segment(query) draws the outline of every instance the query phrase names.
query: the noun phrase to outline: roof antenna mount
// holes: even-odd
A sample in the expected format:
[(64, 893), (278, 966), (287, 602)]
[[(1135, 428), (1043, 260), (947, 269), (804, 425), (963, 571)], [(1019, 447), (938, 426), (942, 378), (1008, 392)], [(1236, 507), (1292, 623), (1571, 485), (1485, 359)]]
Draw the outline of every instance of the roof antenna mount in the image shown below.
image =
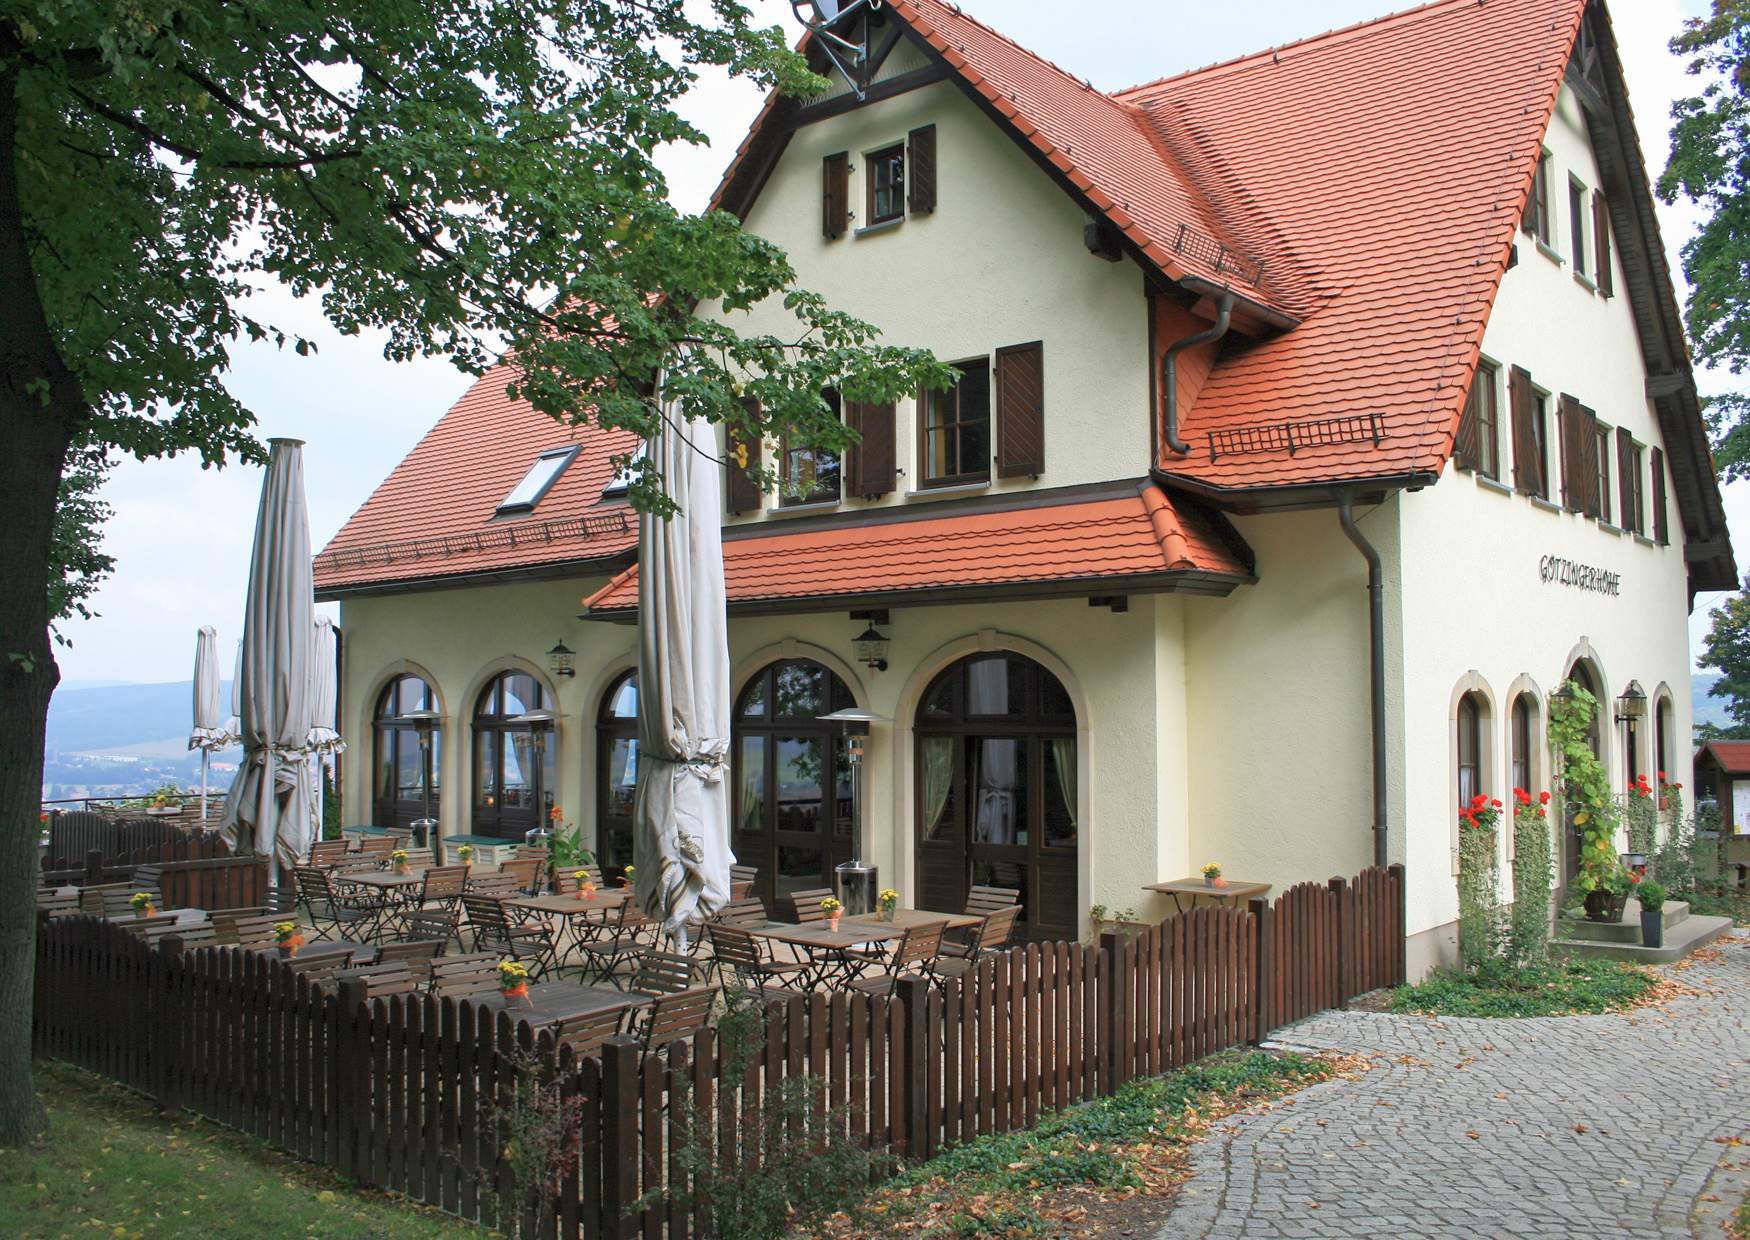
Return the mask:
[(866, 100), (872, 66), (870, 53), (872, 20), (883, 7), (883, 0), (791, 0), (794, 16), (817, 38), (817, 44), (845, 78), (860, 101)]

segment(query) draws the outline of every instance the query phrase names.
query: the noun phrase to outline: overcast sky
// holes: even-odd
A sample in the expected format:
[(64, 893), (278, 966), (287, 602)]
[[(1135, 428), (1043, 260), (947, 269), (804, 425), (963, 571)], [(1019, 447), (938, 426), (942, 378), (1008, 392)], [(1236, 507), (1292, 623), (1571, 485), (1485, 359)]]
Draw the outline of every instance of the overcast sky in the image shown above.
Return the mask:
[[(170, 681), (188, 677), (198, 625), (215, 624), (227, 651), (239, 632), (260, 471), (240, 466), (204, 474), (196, 460), (129, 461), (119, 464), (106, 489), (116, 513), (104, 536), (118, 569), (94, 600), (99, 619), (65, 626), (73, 645), (58, 652), (65, 680)], [(313, 543), (322, 546), (468, 384), (468, 378), (442, 362), (392, 363), (382, 358), (380, 337), (343, 338), (327, 328), (316, 305), (274, 292), (255, 299), (254, 313), (319, 343), (319, 352), (308, 360), (262, 345), (237, 347), (229, 386), (258, 415), (261, 435), (303, 438)], [(1108, 91), (1401, 9), (1389, 0), (1245, 0), (1220, 6), (1183, 0), (963, 0), (963, 8), (1063, 67)], [(1615, 0), (1613, 18), (1649, 166), (1663, 168), (1669, 101), (1689, 88), (1681, 64), (1664, 49), (1685, 15), (1702, 11), (1702, 0)], [(663, 162), (675, 199), (683, 208), (701, 208), (757, 110), (760, 97), (752, 87), (720, 78), (701, 83), (683, 110), (713, 139), (709, 149), (677, 149)], [(1728, 489), (1726, 500), (1741, 559), (1750, 564), (1750, 484)], [(1689, 212), (1661, 209), (1673, 271), (1681, 271), (1676, 252), (1694, 224)], [(749, 0), (760, 16), (797, 34), (787, 0)], [(1702, 596), (1692, 623), (1692, 648), (1706, 630), (1706, 609), (1721, 596)], [(1704, 374), (1703, 391), (1718, 383)]]

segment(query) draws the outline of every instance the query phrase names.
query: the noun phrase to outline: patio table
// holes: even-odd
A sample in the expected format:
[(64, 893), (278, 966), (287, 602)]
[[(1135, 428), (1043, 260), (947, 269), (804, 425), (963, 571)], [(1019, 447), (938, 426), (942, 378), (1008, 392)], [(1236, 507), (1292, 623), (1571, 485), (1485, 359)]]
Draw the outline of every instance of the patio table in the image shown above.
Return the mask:
[[(552, 894), (510, 898), (503, 901), (503, 905), (536, 913), (550, 922), (555, 919), (563, 920), (570, 935), (571, 946), (583, 943), (589, 915), (617, 910), (630, 899), (630, 891), (622, 888), (598, 890), (588, 898), (573, 894)], [(566, 948), (559, 934), (555, 934), (556, 965), (563, 963)]]
[(574, 1016), (646, 1008), (654, 1003), (654, 997), (622, 991), (612, 987), (588, 985), (563, 981), (533, 983), (529, 988), (527, 1004), (510, 1005), (501, 992), (495, 990), (469, 999), (477, 1010), (507, 1011), (514, 1017), (537, 1027)]
[[(173, 915), (177, 920), (178, 924), (199, 923), (207, 921), (209, 917), (208, 910), (196, 907), (187, 907), (171, 910), (159, 910), (153, 914), (155, 919)], [(130, 910), (129, 912), (106, 915), (105, 920), (118, 923), (125, 923), (140, 920), (139, 914)]]
[(371, 871), (333, 874), (330, 882), (369, 889), (375, 904), (369, 924), (369, 933), (372, 937), (382, 931), (386, 916), (393, 908), (402, 903), (409, 893), (423, 886), (425, 870), (400, 874), (390, 871)]
[(937, 922), (945, 922), (947, 930), (957, 930), (979, 926), (984, 920), (982, 915), (962, 913), (952, 913), (910, 908), (896, 908), (889, 918), (877, 913), (864, 914), (843, 917), (841, 924), (852, 923), (859, 926), (872, 925), (896, 929), (901, 931), (915, 926)]
[(1200, 878), (1188, 878), (1145, 885), (1144, 890), (1170, 896), (1173, 900), (1176, 913), (1182, 914), (1185, 910), (1180, 898), (1188, 900), (1191, 907), (1195, 908), (1197, 899), (1203, 897), (1238, 908), (1241, 901), (1266, 894), (1273, 886), (1268, 883), (1230, 881), (1223, 887), (1211, 887)]
[[(352, 952), (351, 963), (360, 966), (375, 964), (378, 954), (378, 945), (371, 943), (355, 943), (345, 940), (323, 940), (305, 944), (298, 952), (298, 960)], [(250, 949), (253, 953), (271, 958), (279, 958), (279, 950), (277, 946)]]
[(893, 924), (854, 921), (848, 927), (842, 918), (839, 930), (830, 930), (823, 921), (804, 925), (770, 922), (762, 927), (747, 927), (751, 935), (796, 948), (807, 954), (811, 966), (797, 979), (805, 989), (812, 990), (836, 975), (848, 981), (856, 965), (849, 955), (850, 951), (865, 944), (885, 942), (903, 937), (904, 930)]

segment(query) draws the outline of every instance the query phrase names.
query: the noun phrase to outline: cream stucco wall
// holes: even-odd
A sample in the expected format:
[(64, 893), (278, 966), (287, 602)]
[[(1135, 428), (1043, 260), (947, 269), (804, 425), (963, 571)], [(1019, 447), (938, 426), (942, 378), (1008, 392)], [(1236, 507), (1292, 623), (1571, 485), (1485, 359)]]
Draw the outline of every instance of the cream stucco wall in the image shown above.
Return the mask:
[[(1437, 486), (1403, 497), (1400, 581), (1408, 655), (1403, 687), (1408, 837), (1405, 858), (1411, 887), (1412, 933), (1447, 926), (1457, 915), (1453, 851), (1456, 847), (1451, 721), (1461, 681), (1495, 702), (1487, 729), (1484, 781), (1491, 794), (1509, 799), (1510, 700), (1522, 688), (1546, 694), (1560, 683), (1578, 650), (1591, 651), (1612, 700), (1634, 679), (1650, 697), (1667, 691), (1672, 703), (1671, 757), (1688, 767), (1691, 710), (1687, 629), (1687, 580), (1675, 503), (1669, 505), (1673, 545), (1665, 547), (1534, 500), (1450, 466)], [(1506, 275), (1485, 334), (1483, 355), (1501, 366), (1502, 481), (1510, 483), (1513, 444), (1504, 375), (1514, 364), (1526, 368), (1540, 390), (1574, 395), (1613, 427), (1627, 427), (1648, 448), (1663, 445), (1645, 390), (1645, 371), (1627, 298), (1603, 298), (1573, 278), (1567, 189), (1570, 173), (1590, 189), (1600, 181), (1576, 100), (1565, 90), (1550, 134), (1553, 243), (1559, 262), (1519, 235), (1520, 262)], [(1621, 574), (1619, 597), (1541, 581), (1540, 558), (1549, 554)], [(1607, 719), (1606, 763), (1615, 786), (1624, 782), (1623, 728)], [(1641, 770), (1653, 771), (1651, 713), (1640, 730)], [(1442, 929), (1423, 948), (1429, 958), (1452, 950), (1450, 929)], [(1551, 442), (1552, 499), (1560, 501), (1560, 444)], [(1613, 511), (1621, 512), (1613, 440), (1611, 484)], [(1645, 483), (1651, 533), (1651, 482)], [(1587, 269), (1592, 266), (1589, 218)]]
[[(776, 658), (801, 657), (824, 662), (844, 679), (858, 701), (895, 721), (874, 729), (865, 769), (868, 856), (902, 893), (912, 890), (913, 740), (911, 725), (922, 693), (937, 672), (968, 653), (1011, 649), (1041, 662), (1064, 683), (1077, 707), (1081, 840), (1077, 907), (1145, 908), (1142, 884), (1185, 871), (1186, 859), (1184, 726), (1171, 710), (1164, 728), (1156, 709), (1157, 693), (1182, 696), (1184, 680), (1181, 602), (1166, 597), (1137, 600), (1125, 614), (1091, 607), (1083, 600), (893, 610), (888, 671), (857, 666), (850, 641), (863, 626), (842, 613), (732, 619), (730, 641), (734, 691)], [(363, 599), (344, 603), (346, 719), (352, 740), (343, 791), (349, 822), (369, 819), (370, 713), (382, 685), (399, 670), (414, 670), (429, 677), (442, 694), (446, 737), (441, 820), (446, 833), (465, 832), (471, 791), (469, 719), (478, 690), (491, 673), (511, 663), (546, 676), (543, 653), (560, 636), (578, 652), (576, 677), (557, 686), (561, 718), (556, 800), (592, 841), (595, 833), (595, 722), (602, 695), (618, 673), (635, 663), (635, 629), (575, 620), (578, 595), (589, 587), (580, 581), (514, 584)]]
[[(784, 248), (806, 287), (884, 330), (883, 343), (926, 348), (946, 362), (988, 356), (1003, 345), (1044, 342), (1046, 468), (1040, 479), (993, 479), (983, 490), (999, 492), (1142, 476), (1148, 464), (1147, 316), (1141, 274), (1132, 262), (1108, 263), (1092, 257), (1082, 243), (1085, 214), (952, 86), (941, 82), (802, 128), (794, 135), (745, 222), (750, 230)], [(937, 126), (938, 206), (932, 214), (906, 217), (900, 224), (828, 241), (821, 231), (821, 160), (828, 153), (851, 152), (850, 200), (859, 226), (865, 200), (862, 153), (905, 140), (908, 130), (931, 122)], [(907, 497), (921, 482), (916, 401), (904, 400), (896, 408), (899, 481), (896, 492), (876, 501), (848, 500), (840, 507), (853, 510), (936, 498), (929, 494)], [(770, 301), (728, 320), (740, 330), (794, 336), (795, 320)], [(783, 519), (773, 495), (765, 513), (744, 520)]]

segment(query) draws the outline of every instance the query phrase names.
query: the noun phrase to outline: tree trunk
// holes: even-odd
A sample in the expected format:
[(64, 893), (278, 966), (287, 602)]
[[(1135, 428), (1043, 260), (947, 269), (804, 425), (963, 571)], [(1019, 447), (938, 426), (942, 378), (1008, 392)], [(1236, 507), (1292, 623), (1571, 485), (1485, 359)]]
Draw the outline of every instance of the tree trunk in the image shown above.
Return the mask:
[(23, 228), (16, 162), (16, 71), (0, 65), (0, 321), (7, 325), (0, 337), (0, 495), (5, 497), (4, 521), (0, 523), (0, 1147), (17, 1146), (43, 1130), (44, 1114), (34, 1092), (31, 1074), (31, 1029), (35, 952), (35, 891), (38, 873), (39, 814), (47, 709), (58, 675), (49, 640), (48, 592), (51, 542), (60, 480), (73, 434), (85, 411), (78, 384), (60, 357), (38, 296)]

